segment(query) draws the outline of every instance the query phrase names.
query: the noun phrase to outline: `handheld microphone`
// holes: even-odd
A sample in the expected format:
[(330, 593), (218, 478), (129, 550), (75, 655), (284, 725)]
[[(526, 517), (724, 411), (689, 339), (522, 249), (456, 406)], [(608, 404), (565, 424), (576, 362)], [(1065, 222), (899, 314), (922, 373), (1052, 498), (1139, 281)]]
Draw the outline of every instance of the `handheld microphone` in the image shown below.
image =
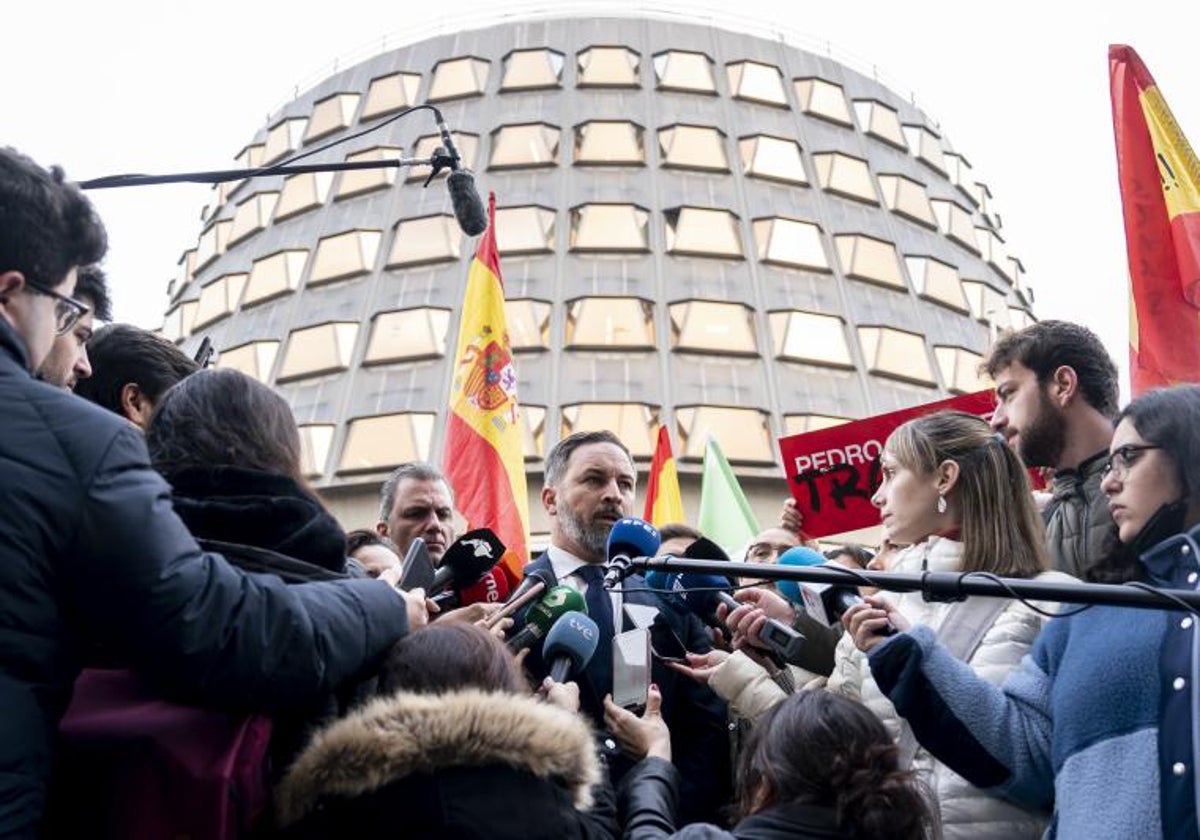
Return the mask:
[(474, 583), (464, 588), (451, 589), (433, 596), (432, 600), (443, 610), (456, 608), (476, 603), (499, 603), (505, 601), (510, 589), (507, 577), (501, 568), (493, 567)]
[(543, 660), (550, 664), (549, 675), (555, 682), (563, 682), (571, 675), (581, 673), (594, 655), (599, 643), (599, 629), (595, 621), (582, 612), (570, 611), (562, 615), (554, 624), (546, 635), (543, 647)]
[(567, 612), (576, 611), (586, 613), (586, 603), (583, 595), (569, 586), (559, 585), (549, 590), (542, 599), (529, 608), (526, 614), (526, 625), (506, 643), (510, 650), (515, 653), (540, 641), (559, 618)]
[(429, 597), (450, 588), (462, 590), (474, 584), (497, 564), (505, 551), (504, 545), (490, 529), (482, 528), (466, 533), (448, 547), (427, 591)]
[[(653, 588), (671, 590), (674, 594), (668, 597), (668, 603), (673, 597), (676, 606), (681, 604), (711, 627), (724, 627), (716, 618), (716, 604), (723, 603), (731, 610), (741, 606), (726, 589), (732, 585), (727, 578), (717, 575), (708, 575), (696, 573), (678, 573), (668, 574), (652, 571), (646, 575), (647, 584)], [(803, 634), (776, 619), (768, 618), (758, 635), (769, 650), (789, 662), (795, 662), (801, 658), (805, 639)]]
[(618, 520), (613, 526), (609, 533), (607, 545), (607, 568), (603, 581), (603, 587), (609, 591), (631, 573), (631, 560), (636, 557), (653, 557), (661, 544), (661, 538), (657, 530), (651, 524), (640, 519), (630, 517)]
[[(778, 591), (791, 602), (803, 607), (808, 616), (825, 627), (840, 628), (842, 615), (851, 607), (864, 601), (853, 585), (802, 583), (795, 581), (782, 580), (777, 582)], [(837, 564), (828, 563), (819, 553), (807, 548), (791, 548), (779, 558), (780, 565), (803, 566), (826, 566), (838, 568)], [(895, 628), (888, 624), (879, 634), (889, 636), (895, 634)], [(811, 562), (809, 555), (815, 555), (822, 562)]]
[(487, 620), (486, 625), (489, 629), (497, 625), (502, 620), (511, 615), (548, 589), (552, 586), (553, 581), (549, 572), (541, 570), (534, 570), (527, 573), (519, 586), (512, 592), (504, 603), (504, 608)]

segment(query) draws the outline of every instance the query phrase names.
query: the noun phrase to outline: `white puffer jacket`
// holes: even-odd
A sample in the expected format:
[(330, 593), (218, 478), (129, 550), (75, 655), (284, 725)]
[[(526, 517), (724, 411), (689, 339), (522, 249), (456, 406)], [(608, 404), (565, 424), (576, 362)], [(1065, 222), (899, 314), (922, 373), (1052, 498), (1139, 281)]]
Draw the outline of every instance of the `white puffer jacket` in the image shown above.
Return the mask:
[[(988, 795), (931, 757), (924, 749), (918, 749), (912, 767), (938, 799), (945, 838), (1041, 838), (1047, 819)], [(995, 620), (968, 662), (979, 675), (998, 686), (1017, 665), (1048, 619), (1015, 600)], [(849, 634), (845, 634), (837, 647), (834, 669), (824, 688), (861, 701), (881, 718), (893, 736), (899, 738), (903, 722), (871, 676), (866, 656), (856, 649)], [(709, 684), (717, 693), (751, 718), (787, 696), (753, 661), (738, 652), (715, 671)], [(962, 543), (941, 537), (933, 537), (894, 556), (889, 572), (954, 571), (961, 569)], [(920, 593), (880, 593), (880, 597), (892, 602), (912, 624), (924, 624), (938, 631), (953, 604), (926, 602)], [(1058, 572), (1045, 572), (1038, 579), (1061, 582), (1075, 579)], [(1052, 612), (1058, 605), (1040, 603), (1036, 606)]]
[[(923, 749), (918, 749), (912, 766), (934, 793), (939, 804), (945, 838), (1040, 838), (1047, 819), (988, 795), (933, 758)], [(1047, 619), (1015, 599), (995, 620), (968, 661), (975, 673), (999, 686), (1027, 652)], [(827, 689), (860, 700), (882, 719), (894, 736), (899, 737), (903, 721), (871, 676), (866, 656), (855, 647), (848, 633), (839, 645)], [(961, 568), (962, 544), (948, 538), (932, 537), (897, 554), (889, 569), (894, 572), (956, 571)], [(937, 631), (953, 605), (948, 603), (926, 602), (920, 593), (881, 593), (881, 597), (891, 601), (912, 624), (923, 624)], [(1038, 578), (1059, 582), (1075, 580), (1058, 572), (1045, 572)], [(1058, 605), (1037, 603), (1038, 607), (1053, 612)]]

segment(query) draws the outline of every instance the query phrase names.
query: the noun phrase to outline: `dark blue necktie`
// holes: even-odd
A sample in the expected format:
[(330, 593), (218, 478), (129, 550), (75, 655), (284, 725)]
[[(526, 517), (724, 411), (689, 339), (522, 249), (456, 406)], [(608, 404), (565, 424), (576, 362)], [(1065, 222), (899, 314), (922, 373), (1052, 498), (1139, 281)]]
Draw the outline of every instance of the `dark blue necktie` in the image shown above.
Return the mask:
[(585, 599), (589, 616), (599, 627), (599, 643), (594, 655), (586, 669), (600, 698), (612, 690), (612, 643), (614, 632), (613, 607), (610, 592), (603, 587), (604, 566), (589, 564), (578, 569), (575, 574), (587, 584)]

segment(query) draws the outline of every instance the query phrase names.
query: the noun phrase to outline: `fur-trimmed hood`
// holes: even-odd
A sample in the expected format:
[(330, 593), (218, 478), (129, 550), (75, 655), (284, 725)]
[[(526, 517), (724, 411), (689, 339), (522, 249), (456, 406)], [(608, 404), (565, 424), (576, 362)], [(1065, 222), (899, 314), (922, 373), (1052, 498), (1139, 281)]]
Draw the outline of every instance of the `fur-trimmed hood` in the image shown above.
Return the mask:
[(371, 793), (407, 776), (451, 768), (505, 764), (523, 770), (567, 790), (578, 810), (592, 805), (592, 789), (601, 779), (601, 769), (589, 726), (582, 717), (529, 696), (469, 690), (438, 694), (400, 693), (375, 700), (317, 734), (288, 771), (276, 794), (277, 820), (282, 827), (292, 824), (307, 815), (323, 796), (354, 797)]

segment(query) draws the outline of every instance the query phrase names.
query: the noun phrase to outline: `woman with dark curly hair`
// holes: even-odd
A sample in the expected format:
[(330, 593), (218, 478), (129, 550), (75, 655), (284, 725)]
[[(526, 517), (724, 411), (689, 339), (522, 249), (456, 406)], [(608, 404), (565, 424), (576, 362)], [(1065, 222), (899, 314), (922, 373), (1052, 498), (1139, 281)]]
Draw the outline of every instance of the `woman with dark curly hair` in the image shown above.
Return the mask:
[(738, 821), (731, 832), (707, 824), (692, 824), (675, 833), (675, 807), (679, 774), (670, 762), (670, 735), (652, 701), (642, 719), (612, 706), (609, 721), (646, 751), (647, 757), (627, 775), (620, 792), (621, 813), (625, 814), (624, 835), (631, 840), (671, 837), (693, 840), (770, 840), (777, 838), (871, 838), (875, 840), (917, 840), (938, 835), (936, 817), (913, 773), (899, 769), (898, 749), (880, 720), (867, 708), (852, 700), (824, 692), (802, 692), (769, 709), (760, 717), (741, 754), (738, 772)]

